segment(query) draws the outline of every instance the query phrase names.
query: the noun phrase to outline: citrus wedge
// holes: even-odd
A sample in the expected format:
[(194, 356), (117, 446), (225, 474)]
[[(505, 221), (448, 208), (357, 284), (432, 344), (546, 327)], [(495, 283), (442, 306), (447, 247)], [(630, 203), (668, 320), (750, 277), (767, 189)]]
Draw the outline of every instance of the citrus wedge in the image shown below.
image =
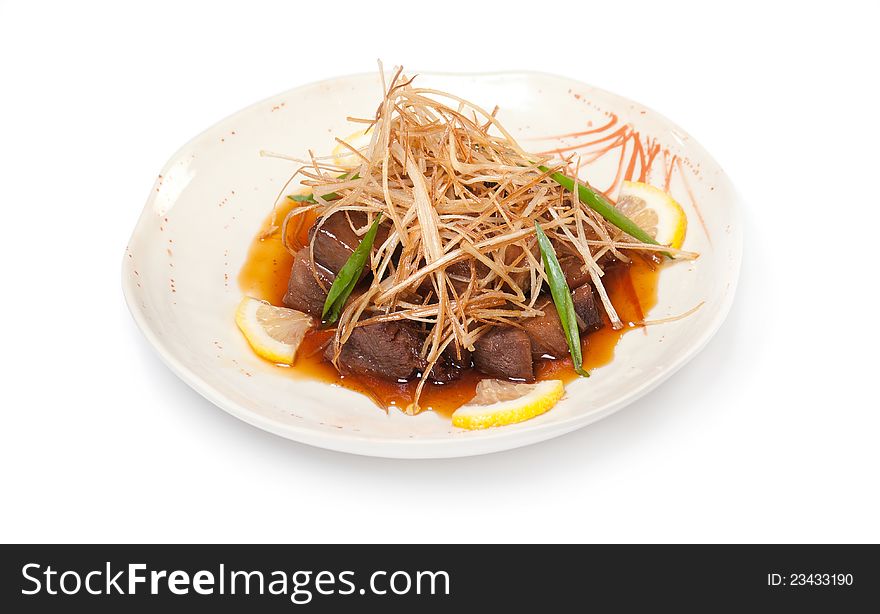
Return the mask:
[(678, 249), (682, 246), (687, 228), (687, 218), (681, 206), (668, 194), (660, 189), (645, 183), (624, 181), (621, 188), (616, 206), (625, 215), (637, 224), (656, 240), (659, 244)]
[(478, 383), (475, 396), (465, 405), (456, 410), (452, 415), (453, 426), (465, 429), (480, 429), (511, 424), (524, 421), (544, 413), (553, 407), (564, 394), (563, 382), (559, 380), (549, 380), (531, 384), (517, 383), (500, 380), (483, 380)]
[[(349, 148), (338, 142), (332, 153), (334, 158), (334, 162), (337, 166), (349, 168), (359, 166), (363, 160)], [(372, 138), (371, 129), (360, 130), (353, 133), (342, 139), (349, 145), (358, 150), (362, 150), (368, 146)]]
[(275, 363), (292, 364), (305, 334), (315, 323), (309, 315), (291, 309), (274, 306), (266, 302), (250, 297), (244, 297), (237, 308), (235, 316), (236, 323), (253, 349), (259, 356)]

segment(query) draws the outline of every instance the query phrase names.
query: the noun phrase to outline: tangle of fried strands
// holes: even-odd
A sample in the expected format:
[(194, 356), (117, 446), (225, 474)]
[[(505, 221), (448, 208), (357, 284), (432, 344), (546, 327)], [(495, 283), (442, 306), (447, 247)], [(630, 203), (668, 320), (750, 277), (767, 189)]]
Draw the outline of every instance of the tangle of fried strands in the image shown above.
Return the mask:
[[(359, 211), (367, 214), (365, 226), (352, 229), (362, 236), (380, 212), (390, 232), (368, 261), (373, 274), (370, 288), (349, 303), (338, 320), (334, 342), (335, 356), (356, 327), (378, 322), (409, 319), (427, 332), (422, 354), (427, 364), (409, 412), (418, 412), (418, 398), (431, 370), (444, 351), (473, 350), (474, 342), (494, 324), (511, 324), (543, 314), (535, 306), (546, 279), (534, 232), (534, 220), (540, 222), (560, 254), (576, 255), (583, 263), (582, 270), (590, 275), (613, 326), (622, 326), (602, 282), (602, 259), (607, 255), (627, 262), (633, 250), (652, 254), (661, 251), (689, 259), (696, 254), (638, 242), (620, 232), (548, 176), (555, 171), (578, 175), (570, 160), (555, 163), (524, 151), (491, 113), (461, 98), (437, 90), (415, 87), (396, 70), (373, 120), (355, 120), (371, 124), (370, 144), (360, 150), (340, 140), (344, 147), (356, 153), (357, 166), (339, 167), (328, 157), (310, 157), (297, 172), (311, 189), (318, 204), (292, 210), (283, 225), (304, 211), (317, 208), (323, 220), (336, 212)], [(551, 167), (550, 173), (539, 170), (539, 164)]]

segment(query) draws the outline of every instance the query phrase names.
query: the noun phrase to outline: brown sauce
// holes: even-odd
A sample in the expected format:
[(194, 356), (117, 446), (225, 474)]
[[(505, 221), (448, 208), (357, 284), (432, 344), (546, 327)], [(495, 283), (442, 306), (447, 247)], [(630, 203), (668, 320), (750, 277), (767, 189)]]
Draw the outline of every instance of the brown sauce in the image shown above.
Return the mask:
[[(630, 266), (616, 266), (607, 270), (603, 282), (625, 327), (614, 331), (607, 321), (602, 329), (583, 338), (584, 369), (591, 370), (607, 364), (613, 359), (615, 346), (623, 334), (638, 327), (644, 316), (656, 303), (659, 270), (649, 262), (636, 258)], [(332, 331), (315, 330), (305, 337), (293, 367), (286, 367), (292, 376), (307, 377), (363, 393), (384, 408), (397, 407), (403, 410), (412, 402), (417, 382), (400, 384), (379, 378), (364, 376), (343, 376), (328, 362), (323, 359), (323, 348), (332, 336)], [(293, 259), (282, 244), (280, 228), (264, 237), (272, 223), (271, 215), (264, 223), (261, 233), (253, 241), (238, 280), (243, 293), (280, 306), (285, 293)], [(470, 368), (461, 378), (448, 384), (425, 384), (420, 400), (420, 407), (448, 415), (474, 396), (477, 382), (488, 377)], [(567, 383), (578, 377), (574, 371), (571, 360), (541, 360), (536, 365), (537, 380), (560, 379)], [(288, 230), (292, 243), (303, 245), (307, 242), (307, 233), (316, 216), (305, 213), (302, 224)], [(298, 203), (285, 199), (279, 204), (276, 217), (279, 226), (287, 212)]]

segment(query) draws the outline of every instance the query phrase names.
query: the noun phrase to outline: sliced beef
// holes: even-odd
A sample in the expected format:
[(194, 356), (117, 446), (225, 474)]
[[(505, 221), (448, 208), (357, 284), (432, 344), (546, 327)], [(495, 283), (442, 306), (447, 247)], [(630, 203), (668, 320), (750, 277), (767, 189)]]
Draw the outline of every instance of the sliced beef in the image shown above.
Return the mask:
[(602, 328), (603, 323), (598, 302), (595, 297), (593, 289), (590, 284), (585, 284), (573, 291), (572, 298), (573, 303), (579, 322), (579, 326), (583, 332), (590, 333)]
[(486, 374), (504, 378), (530, 381), (534, 379), (530, 338), (524, 330), (509, 326), (496, 326), (482, 336), (474, 345), (473, 361), (476, 368)]
[(335, 277), (332, 272), (320, 265), (312, 266), (309, 255), (309, 249), (306, 247), (297, 252), (294, 258), (294, 262), (288, 284), (288, 289), (283, 301), (285, 305), (291, 308), (320, 318), (328, 291)]
[[(423, 369), (425, 364), (420, 355), (423, 337), (412, 325), (404, 322), (393, 321), (367, 325), (355, 328), (347, 341), (342, 347), (337, 362), (338, 369), (344, 374), (371, 375), (401, 381), (411, 378)], [(325, 354), (325, 358), (332, 361), (334, 348), (331, 343)]]
[(314, 239), (313, 246), (313, 252), (315, 261), (335, 274), (339, 271), (359, 244), (361, 239), (352, 229), (352, 225), (356, 228), (362, 228), (366, 223), (366, 214), (362, 212), (350, 212), (338, 212), (324, 219), (319, 229), (320, 220), (309, 230), (309, 240)]
[(451, 344), (443, 353), (438, 361), (434, 364), (429, 377), (431, 381), (443, 383), (447, 383), (459, 378), (462, 371), (470, 367), (472, 363), (472, 359), (471, 352), (462, 347), (458, 352)]
[(588, 271), (581, 270), (584, 265), (584, 260), (580, 255), (568, 254), (564, 254), (559, 257), (559, 262), (565, 276), (569, 288), (579, 288), (590, 281), (590, 276)]
[(543, 316), (524, 319), (521, 325), (530, 338), (532, 358), (536, 359), (546, 357), (557, 359), (567, 356), (569, 351), (566, 337), (557, 311), (554, 303), (548, 302), (537, 307), (544, 312)]

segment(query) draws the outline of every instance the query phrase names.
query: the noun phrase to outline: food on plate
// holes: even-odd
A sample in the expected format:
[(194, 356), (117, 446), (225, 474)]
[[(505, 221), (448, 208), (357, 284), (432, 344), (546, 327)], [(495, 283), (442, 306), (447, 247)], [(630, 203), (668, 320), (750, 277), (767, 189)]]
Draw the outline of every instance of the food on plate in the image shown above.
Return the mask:
[[(396, 70), (373, 118), (355, 119), (362, 126), (326, 156), (310, 155), (295, 173), (305, 188), (276, 205), (270, 226), (261, 236), (262, 262), (272, 262), (273, 272), (284, 276), (280, 301), (285, 307), (245, 298), (236, 320), (258, 354), (280, 364), (312, 364), (312, 368), (411, 414), (445, 404), (456, 427), (471, 429), (515, 423), (545, 413), (564, 395), (564, 379), (589, 376), (592, 336), (615, 340), (624, 330), (644, 323), (640, 297), (660, 268), (666, 261), (697, 257), (681, 249), (688, 224), (684, 211), (665, 191), (645, 183), (625, 180), (615, 202), (581, 178), (579, 158), (558, 159), (524, 150), (491, 112), (450, 93), (420, 87)], [(560, 365), (569, 365), (571, 376), (563, 376)], [(290, 266), (279, 273), (279, 261)], [(296, 161), (291, 156), (263, 153)]]
[(677, 249), (682, 247), (687, 228), (687, 218), (681, 206), (667, 193), (655, 187), (645, 183), (629, 181), (624, 181), (618, 195), (616, 206), (620, 211), (635, 222), (658, 242)]
[(236, 323), (253, 349), (259, 356), (276, 363), (289, 365), (293, 363), (298, 349), (307, 332), (313, 328), (314, 322), (310, 316), (295, 310), (277, 306), (249, 297), (244, 297), (239, 304), (235, 316)]
[(452, 424), (457, 427), (472, 430), (512, 424), (532, 418), (548, 411), (564, 395), (564, 383), (560, 380), (547, 380), (531, 384), (490, 379), (481, 381), (477, 384), (475, 398), (452, 413)]

